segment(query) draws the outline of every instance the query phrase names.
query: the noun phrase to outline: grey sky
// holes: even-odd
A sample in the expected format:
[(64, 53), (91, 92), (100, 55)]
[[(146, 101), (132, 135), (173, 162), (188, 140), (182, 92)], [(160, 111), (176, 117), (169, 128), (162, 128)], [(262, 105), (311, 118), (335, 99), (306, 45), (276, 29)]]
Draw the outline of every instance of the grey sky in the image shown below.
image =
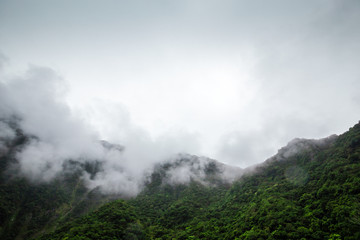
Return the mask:
[(161, 158), (178, 150), (207, 156), (242, 167), (263, 161), (295, 137), (319, 138), (335, 133), (341, 133), (359, 120), (360, 100), (360, 1), (315, 0), (307, 1), (208, 1), (189, 0), (185, 1), (106, 1), (82, 0), (73, 1), (33, 0), (0, 0), (0, 59), (3, 78), (8, 81), (25, 72), (29, 64), (50, 67), (66, 81), (64, 98), (72, 114), (93, 126), (101, 138), (131, 146), (135, 164), (142, 162), (156, 149), (154, 156)]

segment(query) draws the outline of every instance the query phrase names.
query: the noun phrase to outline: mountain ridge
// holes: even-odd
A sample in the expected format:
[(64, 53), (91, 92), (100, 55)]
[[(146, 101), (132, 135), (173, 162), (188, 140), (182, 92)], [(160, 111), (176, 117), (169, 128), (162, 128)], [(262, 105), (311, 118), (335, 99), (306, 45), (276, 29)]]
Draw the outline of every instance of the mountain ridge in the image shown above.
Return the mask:
[[(226, 181), (220, 176), (225, 171), (222, 164), (214, 160), (190, 155), (179, 155), (177, 159), (158, 164), (149, 175), (142, 191), (135, 197), (122, 196), (118, 194), (110, 195), (103, 194), (99, 188), (88, 190), (80, 172), (70, 171), (48, 183), (32, 183), (17, 175), (9, 180), (5, 179), (4, 163), (12, 162), (14, 155), (1, 155), (0, 208), (0, 235), (2, 239), (108, 239), (114, 237), (118, 239), (309, 239), (360, 239), (360, 189), (358, 185), (360, 181), (360, 122), (343, 134), (320, 140), (311, 140), (297, 139), (292, 141), (275, 155), (252, 169), (239, 170), (236, 178)], [(173, 181), (181, 179), (173, 172), (177, 168), (182, 169), (181, 173), (187, 177), (186, 181)], [(12, 152), (25, 142), (20, 133)], [(130, 219), (121, 222), (115, 219)], [(120, 198), (125, 200), (114, 200)]]

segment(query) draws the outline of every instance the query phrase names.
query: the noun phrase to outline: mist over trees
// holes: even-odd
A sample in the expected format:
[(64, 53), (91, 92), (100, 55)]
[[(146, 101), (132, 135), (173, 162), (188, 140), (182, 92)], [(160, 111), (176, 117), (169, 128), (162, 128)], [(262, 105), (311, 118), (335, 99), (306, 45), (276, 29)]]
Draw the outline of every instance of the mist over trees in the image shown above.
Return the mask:
[[(0, 235), (2, 239), (131, 239), (331, 239), (358, 239), (360, 235), (360, 194), (358, 183), (360, 179), (360, 122), (343, 134), (320, 140), (295, 139), (266, 161), (245, 171), (241, 170), (237, 178), (228, 181), (222, 177), (229, 167), (212, 160), (189, 155), (180, 155), (175, 159), (158, 164), (144, 181), (143, 187), (138, 195), (133, 197), (119, 193), (105, 193), (98, 188), (88, 189), (83, 177), (84, 170), (91, 177), (101, 169), (101, 164), (86, 163), (69, 161), (61, 174), (49, 182), (34, 182), (17, 174), (17, 170), (8, 166), (17, 162), (16, 152), (27, 144), (28, 138), (18, 130), (11, 134), (2, 134), (0, 193)], [(11, 136), (11, 141), (5, 140), (7, 135)], [(174, 174), (178, 170), (182, 177)]]

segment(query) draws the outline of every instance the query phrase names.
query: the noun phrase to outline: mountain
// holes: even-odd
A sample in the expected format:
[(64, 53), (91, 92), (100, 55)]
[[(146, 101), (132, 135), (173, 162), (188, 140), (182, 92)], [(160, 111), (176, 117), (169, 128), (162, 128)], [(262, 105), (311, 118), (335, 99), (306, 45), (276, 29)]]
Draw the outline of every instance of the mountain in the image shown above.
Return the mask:
[[(131, 198), (118, 195), (103, 194), (98, 188), (88, 190), (81, 176), (82, 170), (94, 174), (102, 168), (93, 163), (79, 163), (75, 161), (69, 161), (65, 171), (55, 179), (47, 183), (39, 183), (30, 181), (16, 173), (16, 169), (8, 168), (16, 161), (15, 154), (26, 142), (27, 137), (18, 130), (16, 138), (10, 142), (3, 143), (0, 161), (0, 239), (7, 239), (360, 239), (360, 122), (343, 134), (318, 140), (295, 139), (273, 156), (263, 163), (248, 169), (239, 169), (228, 166), (211, 159), (184, 154), (157, 165), (146, 175), (142, 190), (137, 196)], [(108, 146), (124, 150), (121, 146), (102, 143)]]

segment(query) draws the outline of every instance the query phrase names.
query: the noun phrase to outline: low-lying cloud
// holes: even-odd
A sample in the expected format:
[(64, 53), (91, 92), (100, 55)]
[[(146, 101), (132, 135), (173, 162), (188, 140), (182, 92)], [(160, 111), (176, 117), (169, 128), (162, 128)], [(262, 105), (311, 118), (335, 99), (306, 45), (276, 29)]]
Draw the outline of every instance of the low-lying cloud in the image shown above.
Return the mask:
[[(1, 152), (6, 150), (5, 143), (17, 136), (14, 129), (7, 124), (11, 122), (15, 124), (29, 137), (27, 142), (16, 155), (18, 162), (17, 169), (33, 182), (50, 181), (61, 173), (69, 160), (75, 161), (83, 164), (87, 162), (94, 163), (101, 162), (101, 170), (94, 176), (84, 172), (83, 177), (89, 188), (99, 187), (104, 193), (120, 193), (130, 195), (134, 195), (139, 192), (148, 172), (153, 168), (154, 164), (173, 157), (178, 153), (190, 151), (197, 147), (196, 137), (190, 134), (176, 132), (153, 139), (145, 130), (132, 124), (129, 113), (121, 106), (114, 104), (106, 104), (94, 105), (93, 111), (98, 112), (92, 116), (97, 116), (102, 125), (100, 126), (78, 116), (86, 116), (82, 114), (76, 115), (66, 102), (66, 82), (53, 70), (49, 68), (31, 66), (24, 74), (17, 76), (7, 76), (0, 84), (0, 142)], [(115, 141), (121, 145), (112, 144), (104, 140), (100, 141), (102, 136), (96, 131), (96, 127), (103, 127), (103, 132), (107, 131), (111, 141)], [(172, 182), (182, 183), (189, 182), (182, 179), (188, 176), (182, 176), (181, 180)], [(186, 174), (180, 171), (178, 176)]]

